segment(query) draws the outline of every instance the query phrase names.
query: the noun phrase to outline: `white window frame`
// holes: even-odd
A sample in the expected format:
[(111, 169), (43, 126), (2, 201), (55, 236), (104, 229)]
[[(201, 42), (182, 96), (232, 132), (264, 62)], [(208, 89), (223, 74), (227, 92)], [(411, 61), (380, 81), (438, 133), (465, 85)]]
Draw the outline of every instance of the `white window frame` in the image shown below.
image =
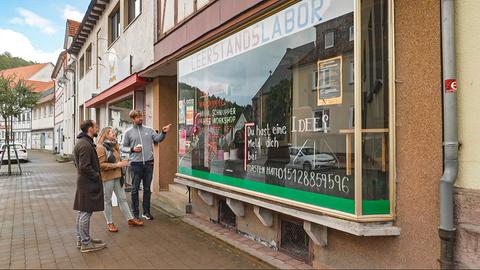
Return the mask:
[[(325, 49), (333, 48), (335, 45), (335, 32), (333, 31), (329, 31), (325, 33), (324, 37), (325, 45)], [(330, 41), (329, 38), (331, 35), (331, 42), (327, 42)]]

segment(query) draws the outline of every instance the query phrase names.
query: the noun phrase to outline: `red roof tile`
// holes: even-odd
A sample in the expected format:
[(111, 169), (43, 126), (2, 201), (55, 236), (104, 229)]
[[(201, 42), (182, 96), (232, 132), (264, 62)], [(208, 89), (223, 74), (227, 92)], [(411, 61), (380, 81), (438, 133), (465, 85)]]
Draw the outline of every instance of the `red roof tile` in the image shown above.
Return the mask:
[(26, 80), (25, 83), (30, 87), (31, 87), (33, 92), (42, 92), (50, 89), (54, 87), (54, 83), (53, 81), (47, 82), (36, 81)]
[(17, 79), (22, 79), (27, 80), (38, 72), (47, 65), (48, 65), (48, 63), (45, 63), (41, 64), (35, 64), (33, 65), (14, 68), (3, 70), (0, 71), (0, 74), (3, 74), (3, 76), (10, 76), (15, 75)]
[(74, 37), (77, 33), (81, 23), (73, 20), (67, 19), (67, 24), (68, 36), (70, 36)]

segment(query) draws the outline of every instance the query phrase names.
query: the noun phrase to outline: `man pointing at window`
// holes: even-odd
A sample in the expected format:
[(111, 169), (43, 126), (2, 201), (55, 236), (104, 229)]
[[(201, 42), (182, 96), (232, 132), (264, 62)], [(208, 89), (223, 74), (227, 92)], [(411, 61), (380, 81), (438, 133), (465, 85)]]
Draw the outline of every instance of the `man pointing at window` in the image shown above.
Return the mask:
[(166, 133), (170, 130), (171, 124), (163, 127), (161, 133), (158, 133), (151, 128), (143, 125), (143, 113), (137, 110), (132, 110), (129, 115), (134, 125), (134, 126), (126, 131), (124, 135), (124, 139), (122, 151), (130, 154), (129, 160), (133, 186), (131, 194), (132, 204), (132, 211), (137, 220), (139, 217), (139, 201), (138, 194), (141, 182), (143, 181), (143, 186), (144, 190), (143, 195), (143, 201), (142, 205), (143, 209), (143, 213), (142, 217), (148, 220), (154, 219), (150, 211), (151, 184), (153, 173), (154, 159), (153, 148), (153, 144), (157, 144), (163, 141), (166, 137)]

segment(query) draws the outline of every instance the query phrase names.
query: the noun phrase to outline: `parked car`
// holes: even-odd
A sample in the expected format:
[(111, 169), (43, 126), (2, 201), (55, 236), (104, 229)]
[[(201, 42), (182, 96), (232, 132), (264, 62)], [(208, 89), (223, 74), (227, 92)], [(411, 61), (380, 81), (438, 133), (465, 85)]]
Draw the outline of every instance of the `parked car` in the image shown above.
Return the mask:
[(337, 162), (335, 158), (332, 154), (323, 152), (316, 151), (311, 147), (290, 147), (289, 149), (290, 159), (290, 163), (286, 166), (293, 168), (297, 168), (305, 170), (320, 169), (324, 167), (331, 167), (335, 166)]
[[(16, 144), (10, 144), (10, 160), (14, 161), (16, 160), (15, 149), (17, 150), (18, 158), (21, 161), (28, 161), (28, 154), (27, 150), (23, 145), (19, 143), (14, 143)], [(0, 148), (0, 158), (3, 154), (3, 161), (7, 161), (8, 159), (7, 146), (4, 142)]]

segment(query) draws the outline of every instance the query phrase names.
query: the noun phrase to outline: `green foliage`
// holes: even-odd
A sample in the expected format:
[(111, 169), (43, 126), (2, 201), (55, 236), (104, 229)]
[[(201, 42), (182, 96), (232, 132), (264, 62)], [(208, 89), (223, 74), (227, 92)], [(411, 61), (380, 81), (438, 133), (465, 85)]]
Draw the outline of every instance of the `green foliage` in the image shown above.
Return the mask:
[(36, 104), (40, 98), (39, 94), (31, 91), (30, 87), (26, 84), (24, 80), (18, 80), (13, 76), (5, 77), (0, 74), (0, 115), (3, 119), (7, 119), (10, 117), (17, 117), (27, 109), (32, 109)]
[(2, 54), (0, 54), (0, 70), (3, 70), (18, 67), (32, 65), (37, 63), (30, 61), (28, 61), (18, 57), (13, 57), (9, 52), (5, 52)]

